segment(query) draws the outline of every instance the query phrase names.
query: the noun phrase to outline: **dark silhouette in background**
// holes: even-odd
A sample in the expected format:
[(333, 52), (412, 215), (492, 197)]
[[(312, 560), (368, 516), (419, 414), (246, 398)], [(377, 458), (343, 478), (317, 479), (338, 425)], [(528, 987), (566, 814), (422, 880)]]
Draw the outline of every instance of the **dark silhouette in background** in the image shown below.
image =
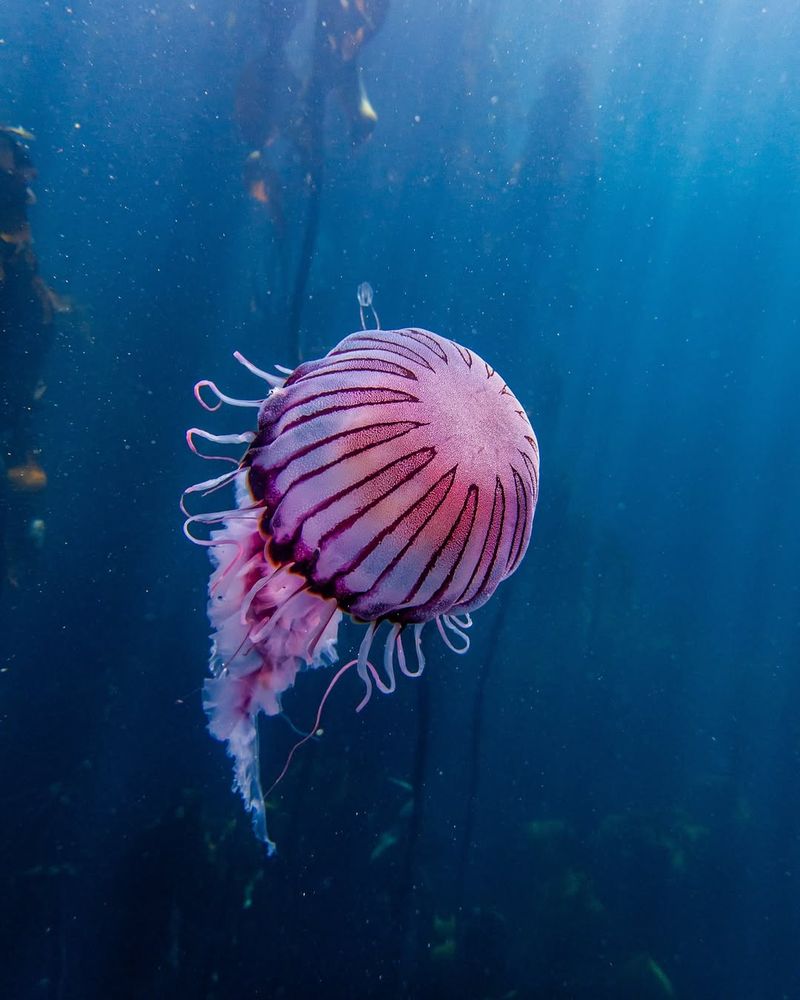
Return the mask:
[(64, 307), (38, 274), (38, 264), (33, 248), (27, 207), (35, 201), (31, 187), (36, 175), (27, 144), (34, 137), (22, 128), (0, 126), (0, 473), (0, 589), (7, 584), (18, 586), (27, 564), (43, 544), (45, 529), (41, 495), (47, 484), (47, 477), (41, 462), (41, 447), (34, 421), (35, 411), (46, 390), (42, 375), (45, 355), (53, 340), (55, 311)]
[[(343, 4), (338, 0), (317, 0), (308, 71), (303, 77), (293, 67), (286, 52), (287, 41), (307, 10), (305, 1), (286, 4), (268, 0), (263, 7), (263, 36), (258, 53), (245, 65), (237, 90), (234, 113), (243, 137), (251, 148), (245, 162), (244, 180), (249, 196), (266, 210), (281, 259), (287, 259), (287, 245), (296, 231), (299, 244), (288, 303), (287, 337), (293, 360), (301, 361), (300, 325), (308, 277), (313, 259), (319, 225), (325, 158), (325, 122), (329, 96), (336, 99), (354, 148), (370, 137), (378, 117), (365, 91), (359, 64), (359, 53), (383, 25), (389, 8), (389, 0), (355, 0)], [(299, 220), (292, 231), (287, 223), (290, 218)], [(290, 212), (286, 204), (305, 205)]]

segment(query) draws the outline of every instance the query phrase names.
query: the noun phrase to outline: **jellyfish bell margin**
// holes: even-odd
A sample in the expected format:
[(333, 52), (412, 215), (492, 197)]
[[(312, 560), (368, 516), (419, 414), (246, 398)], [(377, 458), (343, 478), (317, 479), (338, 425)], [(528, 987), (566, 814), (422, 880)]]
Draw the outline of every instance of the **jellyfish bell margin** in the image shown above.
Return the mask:
[[(344, 613), (366, 626), (356, 657), (339, 669), (320, 703), (314, 733), (331, 687), (353, 666), (365, 686), (359, 712), (368, 702), (374, 687), (386, 695), (396, 689), (396, 673), (413, 678), (424, 672), (423, 628), (433, 621), (445, 645), (457, 655), (468, 652), (471, 616), (517, 568), (528, 546), (538, 493), (539, 459), (537, 440), (523, 408), (496, 370), (467, 348), (423, 329), (365, 330), (348, 336), (324, 357), (272, 376), (236, 353), (237, 360), (269, 387), (263, 399), (240, 400), (226, 395), (209, 379), (195, 385), (196, 400), (210, 413), (226, 405), (257, 410), (255, 429), (221, 436), (195, 427), (186, 432), (189, 447), (203, 458), (229, 462), (232, 470), (188, 488), (182, 501), (187, 538), (209, 549), (212, 563), (208, 608), (212, 637), (210, 668), (203, 699), (212, 735), (225, 742), (234, 763), (234, 784), (252, 815), (255, 833), (272, 854), (259, 769), (257, 715), (280, 715), (282, 694), (294, 684), (298, 671), (336, 664), (338, 628)], [(188, 494), (207, 496), (233, 486), (236, 504), (228, 509), (192, 514), (185, 508)], [(199, 451), (198, 439), (214, 445), (246, 445), (242, 459)]]

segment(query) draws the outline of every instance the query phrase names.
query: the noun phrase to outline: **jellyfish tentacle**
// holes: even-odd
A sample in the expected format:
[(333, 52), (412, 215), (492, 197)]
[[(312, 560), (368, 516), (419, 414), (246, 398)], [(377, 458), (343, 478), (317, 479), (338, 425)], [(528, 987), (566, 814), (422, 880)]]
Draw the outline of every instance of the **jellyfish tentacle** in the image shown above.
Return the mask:
[[(382, 679), (377, 669), (368, 659), (365, 663), (365, 667), (377, 687), (382, 694), (392, 694), (396, 688), (396, 683), (394, 665), (394, 656), (395, 640), (401, 626), (398, 624), (391, 627), (384, 646), (384, 670), (388, 678), (388, 682)], [(375, 625), (375, 631), (380, 626), (378, 621)], [(358, 711), (363, 707), (359, 706)]]
[(238, 466), (237, 469), (226, 473), (218, 477), (198, 483), (186, 488), (181, 495), (180, 506), (181, 511), (187, 516), (191, 516), (185, 506), (185, 499), (188, 494), (202, 492), (201, 496), (206, 496), (234, 481), (239, 471)]
[[(395, 623), (390, 629), (389, 634), (386, 639), (384, 651), (384, 671), (388, 679), (388, 683), (383, 687), (379, 686), (382, 693), (387, 694), (393, 693), (396, 689), (396, 685), (394, 664), (397, 641), (402, 627), (399, 623)], [(376, 683), (380, 682), (376, 676)]]
[(241, 550), (242, 546), (239, 542), (233, 539), (225, 538), (218, 538), (202, 539), (195, 536), (191, 533), (190, 528), (191, 524), (195, 523), (194, 519), (188, 519), (184, 524), (182, 529), (186, 538), (194, 544), (200, 546), (210, 548), (223, 545), (233, 545)]
[[(437, 627), (443, 641), (448, 648), (453, 652), (459, 655), (465, 654), (470, 649), (470, 639), (461, 628), (454, 624), (452, 617), (446, 614), (437, 616), (436, 621)], [(462, 646), (456, 646), (447, 634), (444, 628), (447, 628), (462, 640)]]
[(243, 600), (240, 612), (240, 623), (245, 627), (248, 623), (247, 618), (254, 600), (260, 591), (270, 583), (279, 571), (277, 568), (274, 572), (257, 580), (246, 594)]
[(206, 460), (219, 460), (234, 464), (238, 468), (241, 460), (225, 455), (207, 455), (198, 450), (193, 437), (198, 436), (213, 443), (222, 444), (251, 444), (255, 437), (255, 432), (245, 432), (238, 434), (231, 434), (217, 435), (193, 426), (186, 431), (186, 441), (191, 451), (196, 455)]
[(256, 838), (265, 844), (268, 856), (273, 856), (276, 851), (276, 845), (268, 835), (266, 817), (266, 802), (262, 787), (260, 773), (260, 740), (256, 718), (250, 717), (249, 721), (252, 732), (245, 736), (249, 744), (247, 752), (235, 754), (236, 783), (245, 802), (245, 807), (251, 814), (253, 828)]
[[(359, 307), (360, 319), (362, 331), (367, 331), (367, 327), (364, 310), (364, 306), (360, 302)], [(375, 322), (375, 329), (379, 330), (381, 329), (379, 317), (374, 306), (370, 301), (369, 305)]]
[(298, 603), (298, 598), (302, 597), (308, 589), (306, 582), (302, 578), (293, 592), (287, 597), (283, 595), (280, 605), (273, 609), (269, 616), (259, 622), (257, 630), (252, 633), (251, 639), (254, 644), (264, 642), (275, 627), (278, 621), (283, 618), (292, 607)]
[(241, 652), (243, 648), (250, 638), (249, 633), (245, 635), (232, 655), (227, 658), (223, 663), (217, 666), (212, 663), (210, 665), (212, 676), (215, 678), (221, 677), (227, 674), (231, 665)]
[(240, 566), (240, 561), (245, 554), (244, 548), (240, 546), (239, 552), (228, 564), (222, 571), (220, 575), (209, 584), (209, 598), (214, 597), (222, 584), (232, 573), (237, 578), (254, 567), (254, 565), (260, 557), (259, 555), (247, 559)]
[[(311, 662), (314, 658), (314, 652), (319, 641), (328, 628), (329, 624), (337, 613), (341, 616), (335, 603), (331, 602), (331, 609), (327, 617), (323, 616), (320, 621), (316, 630), (311, 633), (305, 648), (305, 657)], [(336, 657), (335, 653), (331, 654), (330, 650), (323, 649), (320, 655), (324, 658), (329, 659), (331, 663), (336, 661)]]
[[(245, 357), (237, 349), (232, 356), (253, 375), (267, 382), (273, 388), (277, 388), (283, 386), (285, 382), (285, 378), (271, 374), (257, 367)], [(289, 375), (292, 370), (286, 370)], [(280, 366), (275, 366), (281, 371)]]
[(472, 627), (473, 621), (469, 612), (465, 612), (461, 614), (449, 614), (449, 618), (458, 626), (462, 629), (468, 629)]
[(426, 661), (421, 646), (421, 633), (426, 623), (415, 623), (413, 627), (414, 637), (414, 645), (417, 661), (417, 666), (416, 670), (410, 668), (405, 655), (402, 639), (398, 635), (398, 661), (402, 674), (409, 678), (414, 679), (420, 677), (424, 670)]
[[(215, 412), (220, 409), (221, 405), (225, 403), (232, 406), (242, 408), (251, 408), (260, 409), (263, 403), (263, 399), (255, 400), (243, 400), (229, 396), (221, 391), (213, 380), (204, 379), (197, 382), (194, 387), (194, 396), (203, 408), (209, 412)], [(204, 388), (209, 389), (216, 396), (218, 401), (216, 405), (212, 405), (206, 402), (201, 395)]]
[(282, 710), (280, 714), (276, 718), (283, 720), (292, 732), (303, 738), (316, 739), (320, 738), (316, 730), (311, 730), (309, 733), (301, 729), (290, 719), (285, 710)]
[(316, 736), (319, 729), (322, 713), (328, 698), (341, 677), (350, 669), (360, 661), (353, 659), (339, 668), (326, 689), (319, 704), (314, 723), (310, 731), (291, 748), (283, 768), (266, 793), (265, 798), (269, 797), (287, 773), (294, 755), (304, 744)]
[(401, 627), (397, 635), (397, 657), (401, 672), (406, 676), (409, 676), (406, 660), (402, 637), (404, 629), (404, 627), (401, 623)]
[[(218, 511), (205, 514), (197, 514), (188, 516), (184, 523), (183, 530), (187, 538), (200, 544), (206, 543), (192, 535), (189, 529), (192, 524), (214, 525), (225, 522), (251, 519), (252, 509), (244, 512), (235, 511), (229, 512)], [(208, 540), (211, 545), (218, 544), (223, 544), (228, 540), (224, 538), (212, 539)]]
[(361, 643), (357, 660), (357, 672), (364, 684), (366, 689), (364, 696), (359, 704), (356, 708), (356, 712), (360, 712), (370, 700), (372, 692), (372, 679), (368, 657), (375, 632), (378, 623), (374, 621), (369, 623), (366, 631)]
[(417, 668), (415, 671), (410, 669), (407, 665), (404, 656), (401, 662), (401, 669), (405, 676), (412, 678), (416, 678), (422, 675), (425, 668), (426, 661), (421, 644), (421, 637), (422, 631), (426, 623), (415, 623), (413, 627), (414, 637), (414, 643), (417, 659)]

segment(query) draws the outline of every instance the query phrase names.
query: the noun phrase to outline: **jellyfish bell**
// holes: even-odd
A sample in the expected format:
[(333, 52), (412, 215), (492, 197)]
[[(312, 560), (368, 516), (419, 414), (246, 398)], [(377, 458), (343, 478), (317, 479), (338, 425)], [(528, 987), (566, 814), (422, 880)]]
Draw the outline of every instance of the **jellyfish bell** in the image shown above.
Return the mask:
[[(310, 735), (317, 731), (324, 702), (337, 679), (354, 666), (364, 685), (363, 708), (375, 686), (384, 694), (396, 689), (396, 672), (415, 678), (425, 669), (421, 632), (433, 621), (447, 647), (458, 654), (468, 651), (471, 616), (516, 569), (528, 547), (538, 492), (539, 457), (536, 437), (523, 408), (496, 370), (467, 348), (423, 329), (354, 332), (320, 360), (307, 362), (280, 377), (262, 371), (238, 354), (237, 359), (271, 386), (264, 400), (235, 400), (206, 380), (194, 390), (204, 408), (215, 411), (222, 403), (258, 409), (255, 431), (219, 436), (193, 427), (186, 436), (197, 453), (197, 438), (220, 444), (247, 444), (245, 454), (230, 472), (192, 487), (186, 493), (211, 493), (232, 483), (237, 501), (232, 509), (187, 516), (186, 535), (210, 549), (214, 567), (209, 584), (209, 613), (212, 629), (211, 677), (205, 683), (204, 702), (213, 736), (225, 741), (234, 760), (235, 783), (253, 817), (256, 834), (273, 850), (266, 828), (264, 798), (259, 775), (257, 715), (279, 715), (282, 694), (293, 685), (298, 671), (336, 663), (338, 628), (344, 613), (365, 626), (357, 656), (340, 668), (326, 692)], [(196, 525), (211, 525), (209, 539), (195, 538)]]
[(367, 307), (372, 305), (373, 299), (373, 290), (369, 282), (364, 281), (360, 283), (357, 289), (357, 299), (360, 307)]

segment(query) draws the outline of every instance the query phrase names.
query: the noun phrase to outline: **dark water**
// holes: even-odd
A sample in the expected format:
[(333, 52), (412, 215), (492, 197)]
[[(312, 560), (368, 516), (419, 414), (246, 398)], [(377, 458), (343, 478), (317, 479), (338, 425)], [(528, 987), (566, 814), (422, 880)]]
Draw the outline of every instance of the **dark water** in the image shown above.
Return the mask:
[[(243, 71), (280, 19), (274, 3), (7, 3), (0, 11), (0, 120), (32, 130), (38, 203), (30, 213), (42, 277), (73, 304), (47, 357), (37, 425), (43, 442), (45, 546), (2, 595), (0, 902), (0, 993), (7, 998), (209, 997), (800, 998), (800, 660), (798, 400), (800, 271), (800, 5), (794, 2), (549, 3), (393, 0), (384, 24), (358, 57), (377, 120), (371, 139), (354, 148), (335, 98), (326, 103), (318, 228), (300, 322), (301, 355), (315, 358), (359, 326), (355, 287), (369, 279), (384, 326), (421, 325), (466, 343), (499, 367), (527, 409), (540, 441), (543, 477), (532, 546), (521, 568), (476, 617), (471, 654), (453, 658), (430, 632), (426, 675), (356, 715), (357, 683), (345, 679), (330, 698), (322, 738), (300, 752), (269, 813), (281, 854), (267, 863), (234, 794), (223, 746), (207, 737), (199, 692), (207, 661), (206, 556), (181, 537), (177, 496), (208, 470), (184, 448), (183, 431), (200, 420), (190, 387), (205, 375), (248, 397), (253, 381), (230, 360), (237, 347), (262, 366), (296, 361), (288, 319), (309, 200), (296, 156), (275, 152), (283, 187), (283, 231), (242, 188), (247, 149), (232, 110)], [(299, 726), (309, 725), (327, 677), (305, 675), (285, 704)], [(265, 728), (265, 772), (277, 773), (294, 736), (276, 720)], [(289, 42), (292, 62), (305, 74), (314, 23), (307, 18)]]

